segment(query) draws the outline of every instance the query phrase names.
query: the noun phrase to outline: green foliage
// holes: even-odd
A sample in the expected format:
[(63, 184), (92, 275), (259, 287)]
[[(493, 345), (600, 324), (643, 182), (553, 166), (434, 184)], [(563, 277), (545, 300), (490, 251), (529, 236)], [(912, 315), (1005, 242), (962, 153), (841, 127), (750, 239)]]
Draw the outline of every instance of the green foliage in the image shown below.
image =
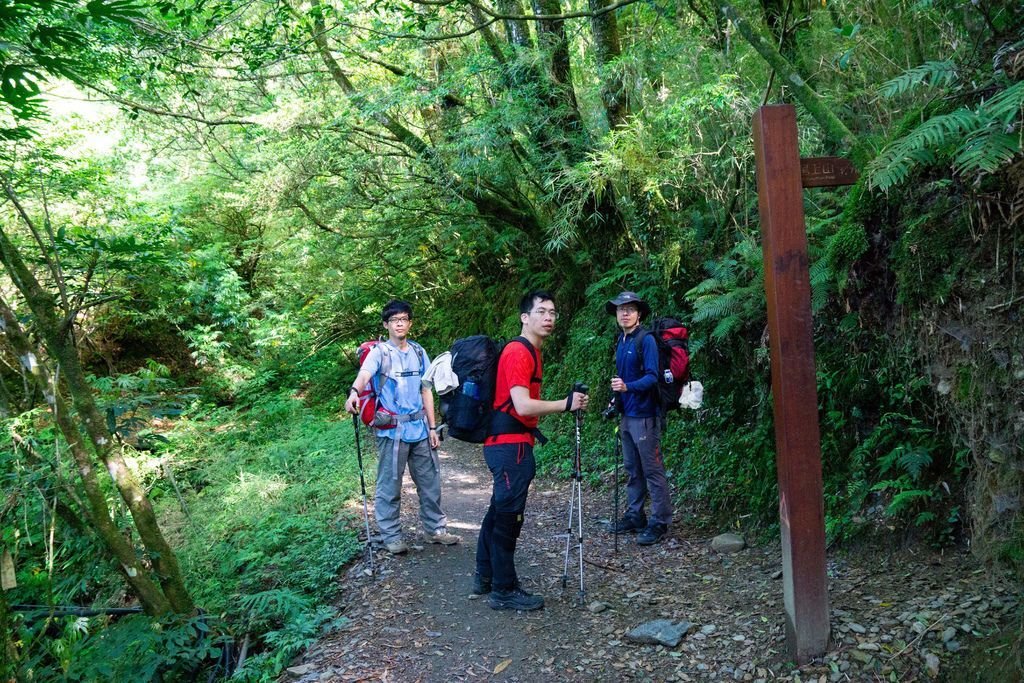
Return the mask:
[[(171, 618), (156, 620), (143, 616), (129, 616), (112, 623), (104, 623), (104, 619), (98, 618), (97, 628), (86, 637), (75, 643), (62, 679), (73, 681), (120, 680), (153, 681), (183, 678), (198, 670), (202, 666), (210, 666), (216, 663), (225, 644), (225, 637), (217, 635), (207, 616), (176, 619)], [(43, 679), (47, 678), (45, 670), (35, 672), (35, 676)]]
[(905, 93), (923, 84), (933, 87), (947, 87), (953, 84), (957, 78), (957, 69), (955, 64), (951, 59), (941, 61), (929, 61), (919, 66), (906, 70), (903, 74), (884, 83), (879, 89), (879, 94), (886, 98), (892, 98)]
[(941, 159), (950, 159), (956, 172), (964, 176), (991, 174), (1008, 165), (1021, 151), (1020, 136), (1012, 132), (1020, 123), (1024, 106), (1024, 81), (1009, 85), (997, 82), (998, 93), (972, 107), (963, 107), (947, 113), (933, 115), (908, 133), (891, 143), (871, 162), (867, 171), (870, 185), (885, 190), (907, 180), (915, 169), (936, 164)]
[(315, 640), (324, 628), (337, 625), (334, 610), (325, 605), (337, 591), (336, 573), (361, 549), (355, 534), (361, 512), (354, 504), (358, 491), (358, 474), (351, 423), (347, 420), (333, 421), (305, 409), (294, 397), (285, 394), (264, 396), (244, 413), (222, 410), (191, 415), (169, 434), (162, 456), (171, 460), (183, 489), (185, 509), (174, 498), (163, 497), (163, 514), (179, 531), (184, 567), (197, 602), (210, 613), (223, 615), (225, 629), (239, 637), (246, 632), (255, 636), (254, 657), (240, 674), (253, 681), (280, 671), (295, 654)]
[(107, 39), (117, 33), (122, 44), (128, 41), (128, 34), (118, 32), (130, 25), (131, 20), (140, 16), (140, 6), (129, 0), (37, 0), (33, 2), (8, 2), (0, 5), (0, 125), (0, 140), (24, 140), (37, 133), (27, 125), (47, 118), (47, 108), (42, 95), (42, 84), (49, 80), (62, 78), (84, 83), (100, 71), (99, 67), (110, 63), (116, 51)]

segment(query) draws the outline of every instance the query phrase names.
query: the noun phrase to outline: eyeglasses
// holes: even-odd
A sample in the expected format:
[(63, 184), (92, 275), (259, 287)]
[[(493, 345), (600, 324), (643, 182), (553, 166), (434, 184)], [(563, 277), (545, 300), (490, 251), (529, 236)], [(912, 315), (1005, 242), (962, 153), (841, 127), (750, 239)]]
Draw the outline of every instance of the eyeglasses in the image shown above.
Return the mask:
[(540, 309), (536, 309), (532, 312), (537, 315), (541, 318), (545, 318), (549, 317), (553, 320), (557, 320), (559, 315), (557, 311), (552, 309), (546, 309), (542, 308)]
[(393, 316), (388, 319), (388, 323), (392, 323), (396, 324), (403, 323), (409, 323), (411, 319), (407, 316)]
[(627, 305), (621, 305), (617, 307), (617, 313), (623, 313), (634, 314), (639, 312), (639, 308), (635, 306)]

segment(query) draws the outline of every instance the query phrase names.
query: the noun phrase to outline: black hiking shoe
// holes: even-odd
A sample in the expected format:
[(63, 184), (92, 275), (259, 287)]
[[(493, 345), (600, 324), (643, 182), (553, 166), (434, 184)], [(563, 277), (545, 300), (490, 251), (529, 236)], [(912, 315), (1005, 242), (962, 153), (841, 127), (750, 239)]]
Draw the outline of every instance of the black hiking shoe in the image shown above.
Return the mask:
[(613, 523), (608, 527), (611, 533), (633, 533), (645, 529), (647, 522), (645, 515), (630, 515), (626, 514), (617, 522)]
[(661, 541), (663, 537), (667, 532), (667, 525), (652, 523), (640, 532), (637, 538), (638, 545), (652, 545)]
[(473, 583), (472, 594), (477, 595), (486, 595), (491, 592), (492, 582), (492, 578), (483, 576), (479, 574), (474, 574)]
[(540, 609), (544, 608), (544, 601), (543, 597), (531, 594), (525, 591), (521, 587), (517, 587), (511, 590), (507, 591), (492, 590), (487, 604), (493, 609), (498, 610), (507, 609), (511, 610), (528, 611)]

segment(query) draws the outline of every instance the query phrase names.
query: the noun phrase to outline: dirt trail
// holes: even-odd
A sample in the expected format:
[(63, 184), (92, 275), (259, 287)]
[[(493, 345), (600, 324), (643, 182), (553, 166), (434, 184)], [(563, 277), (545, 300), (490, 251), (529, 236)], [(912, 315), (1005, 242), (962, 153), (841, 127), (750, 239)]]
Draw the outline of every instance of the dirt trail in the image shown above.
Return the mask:
[[(1019, 602), (1015, 588), (982, 572), (964, 555), (931, 556), (873, 553), (829, 560), (832, 642), (826, 657), (798, 669), (787, 661), (784, 637), (779, 545), (749, 548), (730, 556), (712, 552), (709, 537), (691, 535), (685, 526), (676, 523), (663, 543), (644, 549), (628, 536), (620, 537), (618, 554), (602, 525), (610, 516), (609, 493), (584, 490), (586, 604), (578, 606), (578, 565), (573, 544), (567, 590), (561, 590), (570, 482), (536, 479), (531, 491), (516, 563), (525, 588), (546, 598), (546, 609), (531, 614), (490, 610), (485, 600), (471, 595), (476, 536), (490, 493), (490, 477), (478, 447), (451, 440), (442, 443), (443, 499), (450, 530), (463, 538), (459, 545), (448, 547), (419, 543), (416, 490), (406, 475), (402, 506), (403, 528), (412, 548), (406, 556), (392, 557), (378, 548), (375, 575), (368, 576), (361, 561), (344, 578), (342, 612), (350, 620), (344, 629), (324, 637), (284, 679), (296, 681), (545, 681), (761, 681), (797, 677), (801, 680), (850, 681), (925, 679), (944, 669), (950, 653), (967, 648), (973, 638), (1011, 619)], [(625, 632), (654, 618), (693, 622), (689, 635), (675, 648), (629, 643)]]

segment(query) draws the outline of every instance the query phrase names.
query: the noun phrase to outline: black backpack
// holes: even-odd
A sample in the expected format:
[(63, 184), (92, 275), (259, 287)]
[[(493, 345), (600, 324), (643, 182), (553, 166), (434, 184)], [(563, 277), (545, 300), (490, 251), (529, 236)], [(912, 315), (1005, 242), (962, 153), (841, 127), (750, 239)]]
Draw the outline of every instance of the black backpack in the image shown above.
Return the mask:
[(671, 317), (662, 317), (652, 320), (650, 329), (642, 326), (635, 343), (643, 364), (642, 350), (644, 337), (649, 334), (654, 336), (658, 351), (658, 377), (656, 399), (662, 414), (668, 411), (680, 409), (679, 400), (683, 387), (689, 379), (688, 329), (678, 319)]
[[(441, 399), (441, 410), (451, 437), (471, 443), (483, 443), (488, 435), (518, 431), (511, 422), (521, 426), (521, 431), (530, 431), (501, 408), (500, 412), (511, 420), (496, 420), (492, 430), (493, 415), (497, 412), (493, 407), (496, 387), (498, 361), (505, 346), (485, 335), (476, 335), (456, 340), (450, 349), (452, 370), (459, 380), (459, 386)], [(525, 345), (533, 357), (536, 366), (536, 352), (526, 339), (518, 337), (509, 342), (517, 341)]]

